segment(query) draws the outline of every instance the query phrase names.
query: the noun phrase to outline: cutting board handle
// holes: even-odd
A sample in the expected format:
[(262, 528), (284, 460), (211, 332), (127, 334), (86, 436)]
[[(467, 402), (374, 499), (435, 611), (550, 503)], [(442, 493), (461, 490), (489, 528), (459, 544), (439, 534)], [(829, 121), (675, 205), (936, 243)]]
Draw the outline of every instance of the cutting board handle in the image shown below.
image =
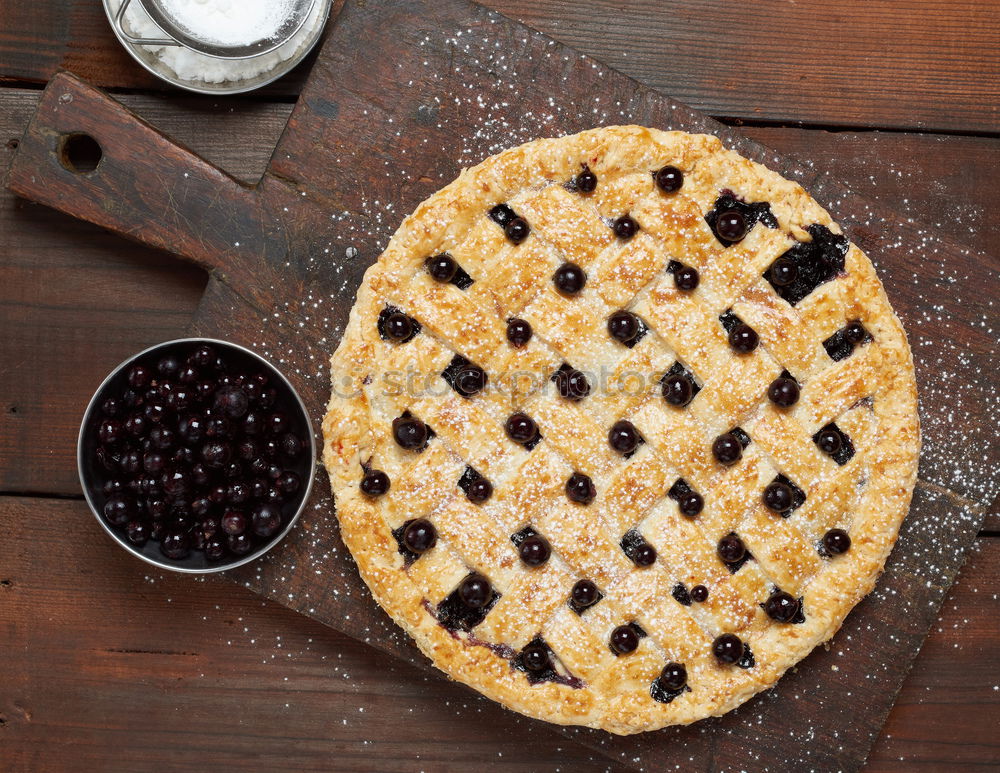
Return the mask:
[(255, 236), (267, 228), (256, 188), (243, 184), (171, 140), (105, 94), (68, 73), (59, 73), (50, 81), (14, 157), (7, 182), (13, 192), (143, 243), (177, 254), (210, 270), (224, 269), (228, 258), (239, 251), (240, 259), (248, 259), (247, 251), (263, 241)]

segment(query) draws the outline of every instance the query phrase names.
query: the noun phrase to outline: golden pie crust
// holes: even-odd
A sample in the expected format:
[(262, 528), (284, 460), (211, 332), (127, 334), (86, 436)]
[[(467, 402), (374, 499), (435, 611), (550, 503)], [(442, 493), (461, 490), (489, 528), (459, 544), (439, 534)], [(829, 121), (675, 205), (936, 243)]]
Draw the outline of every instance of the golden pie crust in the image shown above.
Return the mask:
[[(791, 306), (764, 275), (778, 256), (812, 237), (811, 224), (842, 232), (801, 186), (723, 147), (718, 137), (625, 126), (533, 141), (487, 159), (418, 205), (365, 276), (340, 346), (331, 359), (333, 392), (324, 424), (325, 456), (343, 539), (376, 600), (443, 672), (518, 712), (554, 723), (584, 725), (626, 735), (723, 714), (765, 688), (836, 632), (853, 606), (874, 587), (908, 508), (916, 475), (919, 441), (914, 368), (905, 335), (868, 257), (850, 243), (842, 271)], [(473, 570), (486, 576), (500, 596), (472, 632), (447, 629), (436, 617), (438, 607)], [(774, 228), (758, 221), (742, 241), (724, 247), (705, 219), (722, 194), (746, 203), (768, 203)], [(692, 373), (701, 390), (686, 408), (666, 404), (656, 379), (677, 361)], [(433, 549), (408, 562), (393, 531), (416, 517), (431, 520), (439, 536)], [(457, 354), (485, 369), (489, 388), (464, 398), (440, 376)], [(535, 682), (515, 666), (519, 650), (540, 636), (550, 650), (557, 679)], [(785, 518), (764, 507), (762, 489), (780, 473), (805, 493), (805, 501)], [(565, 363), (589, 374), (593, 387), (582, 401), (567, 400), (552, 388), (537, 388)], [(405, 450), (393, 441), (392, 421), (408, 410), (434, 431), (423, 451)], [(523, 564), (511, 536), (529, 525), (550, 541), (553, 557), (538, 568)], [(605, 320), (619, 308), (637, 313), (648, 330), (631, 349), (609, 336)], [(801, 600), (804, 623), (775, 623), (761, 607), (776, 586)], [(752, 439), (738, 464), (724, 467), (711, 454), (712, 440), (736, 426)], [(720, 319), (728, 310), (759, 333), (760, 346), (749, 355), (733, 352)], [(685, 664), (688, 688), (668, 702), (654, 700), (651, 687), (668, 661)], [(739, 635), (754, 656), (752, 668), (718, 663), (712, 641), (723, 632)], [(391, 306), (419, 322), (420, 332), (404, 344), (381, 337), (378, 319)], [(607, 429), (622, 417), (634, 423), (645, 441), (628, 459), (609, 448)], [(813, 436), (831, 422), (849, 438), (855, 454), (842, 465), (818, 448)], [(442, 253), (449, 253), (474, 282), (465, 288), (432, 279), (424, 260)], [(536, 420), (543, 438), (531, 451), (506, 436), (503, 422), (517, 410)], [(801, 384), (801, 397), (792, 408), (778, 408), (767, 399), (767, 386), (786, 369)], [(553, 273), (566, 260), (583, 267), (588, 281), (581, 294), (569, 298), (554, 288)], [(530, 224), (530, 235), (515, 245), (487, 213), (504, 203)], [(823, 344), (857, 319), (870, 338), (835, 361)], [(491, 480), (495, 492), (485, 504), (472, 504), (457, 483), (468, 466)], [(728, 533), (738, 533), (753, 557), (732, 574), (715, 547)], [(679, 477), (704, 497), (704, 510), (686, 518), (667, 492)], [(617, 656), (608, 645), (612, 629), (630, 622), (646, 633), (633, 653)], [(598, 494), (588, 506), (569, 501), (563, 485), (574, 470), (591, 476)], [(580, 614), (568, 604), (570, 590), (581, 577), (595, 581), (604, 598)], [(635, 566), (619, 543), (634, 530), (658, 551), (649, 567)], [(392, 485), (384, 496), (366, 497), (358, 486), (369, 468), (386, 472)], [(673, 194), (659, 190), (652, 174), (667, 164), (683, 170), (683, 187)], [(698, 269), (701, 283), (691, 293), (679, 290), (669, 269), (672, 261)], [(832, 557), (821, 549), (823, 535), (834, 527), (850, 533), (849, 551)], [(522, 349), (506, 340), (506, 321), (527, 319), (535, 334)], [(633, 239), (618, 239), (610, 223), (626, 213), (640, 225)], [(583, 194), (570, 183), (586, 165), (598, 178), (595, 191)], [(681, 603), (674, 592), (701, 584), (710, 592), (704, 603)]]

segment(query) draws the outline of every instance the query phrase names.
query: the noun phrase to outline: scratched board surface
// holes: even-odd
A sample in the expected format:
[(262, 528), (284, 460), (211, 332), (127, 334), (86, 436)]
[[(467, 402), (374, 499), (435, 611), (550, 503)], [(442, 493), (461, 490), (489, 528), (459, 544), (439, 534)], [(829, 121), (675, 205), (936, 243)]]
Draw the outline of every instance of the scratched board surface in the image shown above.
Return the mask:
[[(338, 342), (360, 279), (405, 215), (424, 198), (486, 155), (533, 138), (622, 123), (716, 133), (732, 148), (805, 185), (874, 261), (911, 336), (921, 393), (924, 451), (911, 514), (876, 592), (858, 607), (828, 649), (820, 648), (772, 690), (722, 718), (623, 739), (579, 728), (564, 732), (629, 766), (657, 769), (678, 765), (700, 768), (853, 769), (860, 767), (996, 489), (990, 470), (999, 459), (989, 440), (997, 400), (988, 361), (998, 351), (990, 290), (999, 278), (967, 250), (904, 217), (865, 201), (804, 164), (777, 155), (682, 105), (493, 12), (462, 0), (422, 3), (394, 0), (375, 4), (347, 2), (335, 22), (261, 184), (249, 190), (160, 137), (95, 91), (63, 75), (51, 84), (14, 163), (10, 184), (16, 191), (203, 264), (213, 272), (193, 330), (255, 346), (288, 373), (319, 422), (329, 393), (325, 363)], [(372, 601), (340, 541), (324, 475), (320, 475), (312, 501), (290, 538), (265, 559), (231, 574), (270, 598), (425, 668), (429, 664)], [(100, 174), (86, 179), (70, 175), (46, 157), (60, 132), (83, 130), (108, 141)], [(109, 140), (138, 137), (158, 150), (141, 153)], [(502, 710), (470, 692), (470, 706), (484, 712)]]

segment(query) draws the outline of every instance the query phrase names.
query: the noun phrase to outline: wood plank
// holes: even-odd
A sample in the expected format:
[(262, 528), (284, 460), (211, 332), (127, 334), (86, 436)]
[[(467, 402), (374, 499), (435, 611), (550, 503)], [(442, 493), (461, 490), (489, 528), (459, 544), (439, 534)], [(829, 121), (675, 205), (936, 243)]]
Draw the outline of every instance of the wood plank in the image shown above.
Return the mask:
[[(996, 132), (1000, 94), (1000, 5), (986, 0), (935, 5), (924, 0), (815, 0), (793, 3), (771, 0), (741, 5), (737, 12), (727, 0), (634, 0), (625, 6), (615, 0), (486, 0), (486, 5), (534, 27), (667, 94), (709, 114), (755, 120), (918, 129)], [(62, 66), (103, 87), (165, 89), (121, 51), (96, 0), (76, 0), (69, 9), (58, 0), (8, 0), (0, 9), (0, 79), (46, 81)], [(267, 93), (298, 94), (305, 74), (301, 69)]]
[(458, 684), (435, 678), (229, 582), (161, 573), (131, 558), (107, 538), (82, 502), (1, 497), (0, 506), (0, 626), (0, 740), (5, 770), (20, 773), (96, 770), (162, 771), (169, 770), (319, 771), (464, 771), (493, 765), (505, 771), (578, 770), (586, 773), (617, 769), (615, 765), (535, 723), (529, 723)]
[(999, 633), (996, 623), (1000, 610), (1000, 538), (980, 538), (971, 551), (966, 564), (942, 606), (939, 620), (932, 628), (900, 694), (865, 769), (866, 773), (917, 773), (974, 768), (995, 769), (1000, 765), (1000, 741), (995, 730), (1000, 724), (1000, 653), (997, 649)]
[(694, 108), (714, 116), (813, 124), (892, 127), (930, 131), (940, 129), (997, 132), (1000, 91), (1000, 5), (988, 0), (936, 4), (918, 0), (804, 0), (760, 0), (735, 6), (726, 0), (645, 0), (624, 5), (616, 0), (487, 0), (483, 3), (521, 21)]
[[(603, 71), (521, 28), (505, 27), (506, 37), (523, 63), (496, 75), (502, 60), (474, 42), (457, 50), (446, 34), (426, 33), (419, 23), (434, 18), (431, 30), (494, 22), (457, 0), (420, 9), (396, 3), (344, 12), (285, 133), (263, 195), (274, 212), (292, 212), (283, 221), (289, 251), (266, 268), (283, 273), (281, 297), (273, 296), (274, 282), (239, 261), (218, 277), (201, 308), (194, 328), (223, 334), (271, 350), (284, 349), (298, 366), (293, 375), (310, 406), (325, 403), (325, 384), (301, 368), (343, 322), (344, 304), (326, 304), (327, 320), (291, 311), (297, 334), (292, 340), (270, 314), (279, 300), (306, 299), (305, 289), (324, 298), (348, 297), (359, 268), (375, 256), (370, 244), (384, 238), (392, 226), (379, 206), (361, 259), (343, 262), (333, 250), (327, 272), (310, 271), (317, 248), (350, 245), (356, 241), (357, 223), (329, 223), (328, 211), (316, 202), (368, 214), (365, 198), (394, 202), (406, 212), (426, 193), (419, 184), (400, 189), (396, 178), (370, 174), (405, 153), (410, 167), (431, 179), (453, 176), (455, 159), (440, 156), (437, 147), (461, 147), (467, 136), (467, 114), (448, 99), (450, 82), (439, 75), (460, 68), (465, 89), (503, 99), (510, 81), (522, 84), (520, 109), (503, 120), (516, 122), (514, 136), (538, 130), (522, 117), (544, 115), (559, 84), (574, 83), (563, 110), (548, 120), (561, 132), (583, 128), (599, 96), (644, 123), (720, 131), (712, 122), (639, 89), (618, 74)], [(692, 759), (699, 764), (738, 764), (745, 756), (745, 742), (735, 741), (734, 731), (749, 732), (761, 758), (773, 763), (855, 768), (861, 764), (935, 612), (977, 524), (974, 512), (959, 513), (952, 495), (933, 486), (921, 488), (880, 593), (868, 600), (850, 621), (839, 643), (851, 654), (838, 662), (850, 695), (826, 689), (830, 655), (817, 652), (764, 701), (757, 701), (740, 715), (725, 716), (707, 734), (682, 729), (624, 742), (578, 732), (572, 736), (634, 761)], [(98, 95), (67, 77), (48, 91), (45, 110), (34, 122), (16, 171), (17, 189), (128, 234), (140, 233), (159, 206), (172, 212), (181, 205), (154, 197), (138, 202), (151, 209), (120, 214), (93, 203), (131, 185), (126, 153), (105, 159), (103, 174), (75, 179), (84, 201), (50, 196), (52, 190), (65, 192), (72, 181), (51, 159), (51, 135), (82, 125), (113, 149), (115, 137), (96, 120), (98, 110), (125, 136), (129, 131), (119, 108), (101, 105)], [(333, 576), (314, 576), (309, 563), (324, 553), (342, 555), (328, 519), (329, 504), (319, 498), (298, 533), (265, 566), (242, 576), (273, 598), (401, 655), (407, 653), (368, 605), (348, 564)], [(936, 296), (940, 275), (922, 259), (934, 248), (962, 272), (969, 253), (854, 196), (828, 179), (724, 131), (740, 150), (807, 184), (858, 229), (860, 243), (883, 260), (889, 287), (899, 295), (901, 311), (921, 318), (927, 291)], [(920, 332), (940, 344), (934, 351), (917, 348), (924, 383), (937, 384), (946, 372), (951, 396), (987, 388), (974, 373), (995, 342), (972, 325), (985, 310), (984, 286), (961, 277), (964, 304), (952, 319), (926, 320)], [(960, 402), (961, 423), (943, 419), (941, 402), (928, 402), (929, 440), (966, 451), (958, 465), (932, 452), (924, 458), (930, 479), (980, 501), (995, 488), (978, 447), (991, 456), (985, 437), (984, 401), (978, 393)], [(349, 43), (377, 28), (373, 45), (398, 48), (397, 70), (412, 74), (428, 67), (417, 88), (364, 70), (362, 53)], [(177, 213), (193, 226), (176, 236), (182, 245), (211, 226), (195, 209)], [(400, 127), (401, 145), (387, 155), (382, 132), (371, 128), (389, 123)], [(808, 733), (823, 739), (788, 755), (787, 737)], [(146, 158), (141, 168), (168, 178), (173, 164)], [(537, 66), (549, 55), (566, 64), (557, 71)], [(427, 104), (441, 105), (433, 122), (421, 113)], [(930, 548), (941, 554), (932, 567), (920, 558)], [(349, 89), (341, 87), (342, 72), (359, 73)], [(217, 225), (227, 229), (243, 215), (234, 212)], [(246, 250), (267, 256), (264, 245), (250, 243)], [(952, 477), (968, 463), (973, 475)], [(157, 140), (138, 127), (139, 140)], [(192, 178), (204, 174), (192, 164)]]
[[(8, 537), (0, 542), (0, 642), (6, 654), (0, 661), (0, 727), (6, 758), (13, 773), (34, 771), (202, 769), (371, 771), (375, 759), (380, 771), (465, 771), (473, 767), (504, 771), (615, 770), (607, 761), (495, 706), (460, 685), (437, 679), (228, 582), (159, 573), (129, 557), (105, 536), (82, 502), (0, 497), (0, 528)], [(953, 589), (895, 706), (867, 769), (873, 773), (940, 771), (941, 760), (966, 766), (1000, 764), (995, 728), (1000, 721), (1000, 694), (994, 689), (1000, 669), (997, 588), (1000, 583), (1000, 539), (981, 539)]]

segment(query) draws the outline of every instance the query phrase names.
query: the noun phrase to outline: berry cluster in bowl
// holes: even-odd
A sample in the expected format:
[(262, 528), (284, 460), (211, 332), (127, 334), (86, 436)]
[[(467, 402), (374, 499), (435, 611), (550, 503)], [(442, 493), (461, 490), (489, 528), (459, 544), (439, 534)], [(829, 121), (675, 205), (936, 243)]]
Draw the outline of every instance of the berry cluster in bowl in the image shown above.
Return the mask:
[(81, 478), (89, 503), (105, 528), (122, 544), (147, 561), (171, 569), (195, 572), (215, 571), (242, 564), (266, 551), (288, 531), (301, 509), (311, 484), (316, 459), (311, 426), (302, 402), (281, 374), (258, 355), (230, 343), (205, 339), (186, 339), (158, 345), (127, 361), (108, 377), (92, 400), (82, 423), (78, 452)]

